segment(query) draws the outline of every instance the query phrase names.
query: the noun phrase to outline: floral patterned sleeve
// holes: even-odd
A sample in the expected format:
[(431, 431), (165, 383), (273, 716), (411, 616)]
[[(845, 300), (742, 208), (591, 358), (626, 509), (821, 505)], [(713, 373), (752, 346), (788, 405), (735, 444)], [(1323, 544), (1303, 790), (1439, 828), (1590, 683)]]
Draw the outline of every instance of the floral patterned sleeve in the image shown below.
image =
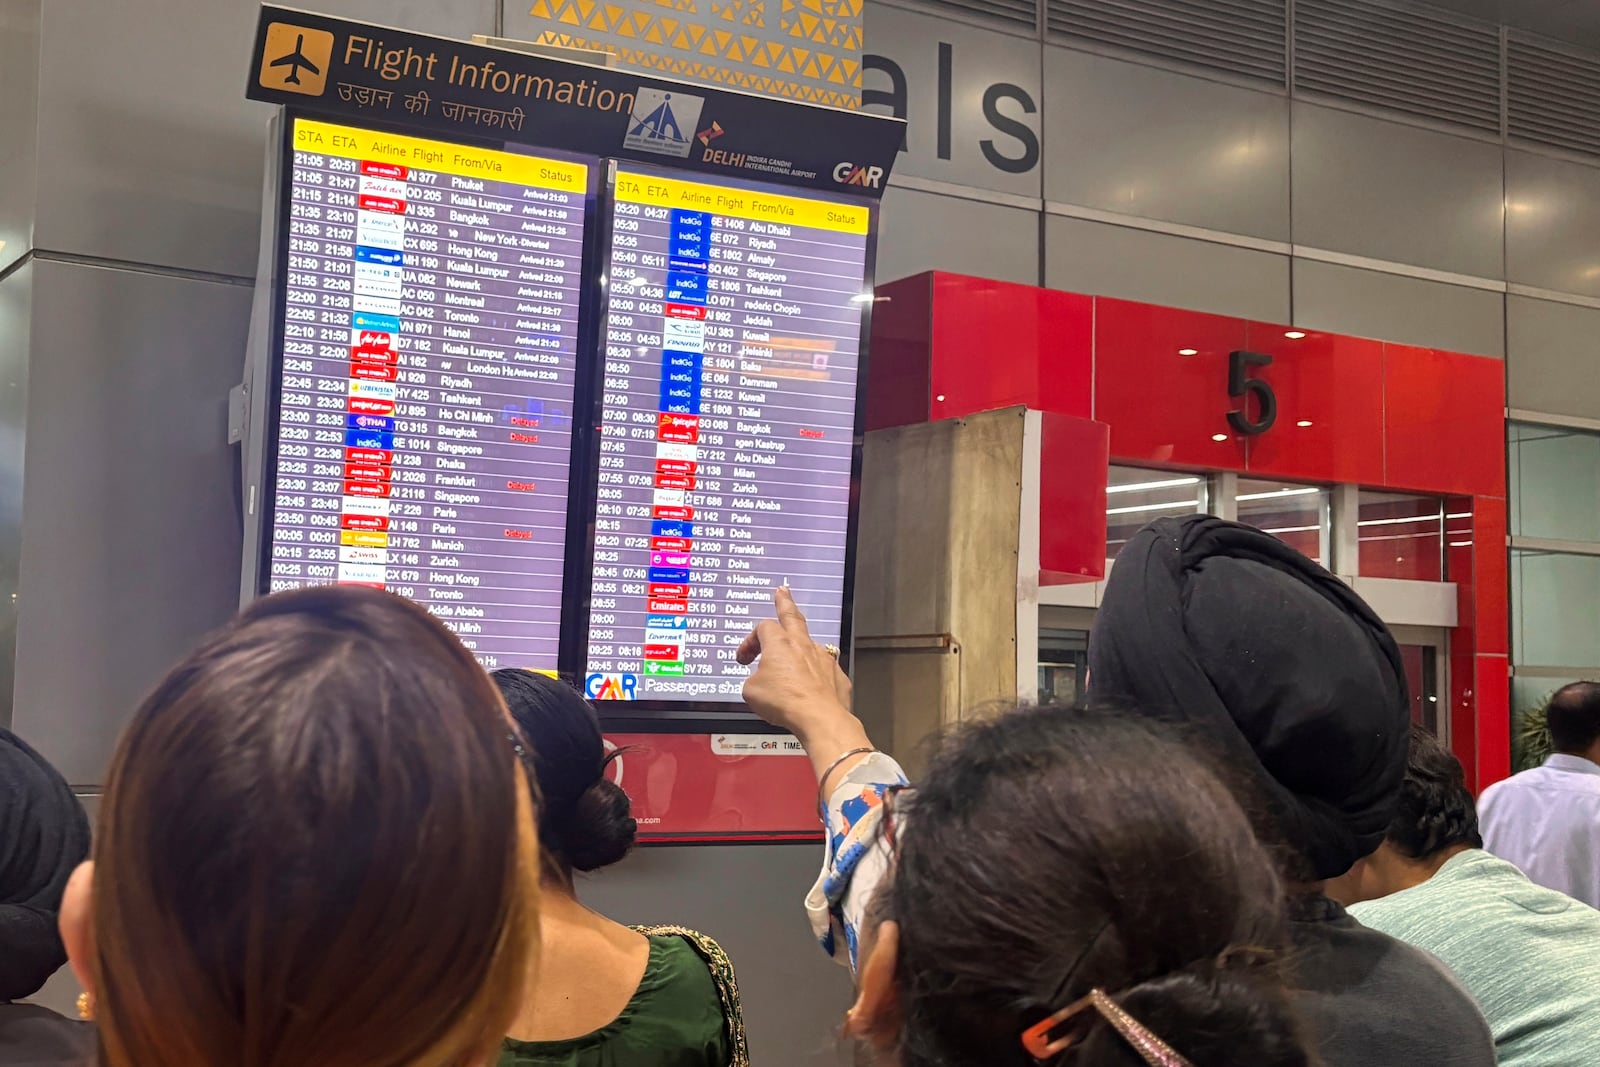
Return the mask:
[(825, 854), (821, 874), (805, 900), (808, 919), (825, 952), (854, 973), (857, 963), (858, 933), (866, 909), (893, 863), (888, 845), (880, 833), (885, 795), (893, 788), (907, 784), (902, 768), (889, 756), (875, 751), (850, 771), (834, 788), (822, 813), (826, 831)]

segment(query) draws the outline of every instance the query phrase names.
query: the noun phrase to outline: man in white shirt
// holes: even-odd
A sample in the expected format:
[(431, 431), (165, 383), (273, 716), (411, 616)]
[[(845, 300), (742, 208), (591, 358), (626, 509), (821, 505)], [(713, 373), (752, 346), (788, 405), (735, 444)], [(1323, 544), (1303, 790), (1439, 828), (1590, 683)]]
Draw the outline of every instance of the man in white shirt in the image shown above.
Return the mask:
[(1522, 869), (1533, 882), (1559, 891), (1595, 907), (1600, 907), (1600, 683), (1577, 682), (1560, 689), (1552, 698), (1547, 712), (1554, 752), (1541, 767), (1530, 769), (1488, 788), (1479, 800), (1478, 809), (1486, 850)]

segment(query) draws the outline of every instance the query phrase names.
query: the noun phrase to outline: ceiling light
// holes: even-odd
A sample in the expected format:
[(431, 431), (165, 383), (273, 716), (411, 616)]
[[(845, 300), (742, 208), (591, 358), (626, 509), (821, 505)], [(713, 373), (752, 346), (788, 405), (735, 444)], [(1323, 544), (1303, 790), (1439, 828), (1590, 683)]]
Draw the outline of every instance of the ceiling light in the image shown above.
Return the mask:
[(873, 303), (875, 298), (873, 292), (865, 292), (851, 297), (851, 302), (860, 303)]
[(1473, 541), (1459, 541), (1457, 542), (1450, 542), (1448, 547), (1458, 548), (1473, 547)]
[(1235, 500), (1242, 501), (1247, 501), (1271, 499), (1311, 494), (1321, 492), (1317, 487), (1303, 487), (1301, 488), (1287, 488), (1268, 492), (1238, 495)]
[(1304, 526), (1281, 528), (1263, 528), (1262, 532), (1276, 535), (1279, 534), (1320, 531), (1321, 527), (1317, 525), (1311, 526)]
[(1313, 422), (1310, 420), (1300, 420), (1295, 424), (1301, 428), (1307, 428), (1313, 426)]
[(1180, 356), (1193, 356), (1198, 354), (1198, 350), (1191, 348), (1185, 348), (1177, 350)]
[(1106, 515), (1129, 514), (1161, 510), (1175, 510), (1185, 508), (1197, 508), (1201, 505), (1198, 499), (1168, 502), (1111, 508), (1107, 509)]
[(1230, 437), (1226, 434), (1219, 433), (1212, 435), (1212, 440), (1219, 443), (1228, 441)]
[(1124, 484), (1108, 486), (1106, 492), (1110, 494), (1137, 492), (1193, 485), (1201, 481), (1197, 476), (1164, 480)]
[(1296, 340), (1304, 338), (1306, 335), (1303, 331), (1295, 330), (1285, 331), (1284, 336), (1289, 339)]
[(1449, 513), (1444, 517), (1448, 519), (1464, 519), (1472, 517), (1472, 513)]
[(1402, 524), (1426, 521), (1437, 522), (1440, 518), (1439, 514), (1432, 514), (1404, 517), (1384, 518), (1358, 521), (1359, 527)]
[(936, 402), (945, 402), (946, 398), (945, 394), (938, 394), (935, 398)]

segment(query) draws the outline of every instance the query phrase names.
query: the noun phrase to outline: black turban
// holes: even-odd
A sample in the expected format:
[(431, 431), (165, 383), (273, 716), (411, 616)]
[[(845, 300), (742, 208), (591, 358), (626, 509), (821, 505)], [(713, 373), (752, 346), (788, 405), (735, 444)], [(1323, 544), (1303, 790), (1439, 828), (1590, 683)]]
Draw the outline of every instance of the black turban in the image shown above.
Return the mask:
[(1138, 533), (1118, 555), (1095, 621), (1089, 652), (1089, 696), (1096, 702), (1189, 725), (1254, 781), (1259, 798), (1269, 805), (1290, 850), (1306, 858), (1316, 880), (1338, 877), (1382, 843), (1404, 777), (1409, 731), (1410, 703), (1399, 649), (1379, 618), (1347, 585), (1285, 544), (1256, 529), (1204, 516), (1157, 520)]
[(83, 808), (62, 776), (28, 745), (11, 732), (0, 727), (0, 1002), (20, 999), (36, 993), (67, 958), (57, 928), (57, 915), (66, 884), (75, 867), (87, 857), (90, 843), (89, 824)]

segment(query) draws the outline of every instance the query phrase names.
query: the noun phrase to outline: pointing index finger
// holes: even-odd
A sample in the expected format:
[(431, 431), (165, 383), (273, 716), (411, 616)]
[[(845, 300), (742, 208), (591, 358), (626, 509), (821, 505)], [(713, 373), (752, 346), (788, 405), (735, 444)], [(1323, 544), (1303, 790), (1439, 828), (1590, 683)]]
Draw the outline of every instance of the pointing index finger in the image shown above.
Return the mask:
[(791, 591), (786, 584), (775, 589), (774, 599), (778, 620), (786, 632), (796, 639), (809, 643), (811, 640), (806, 619), (796, 604)]

